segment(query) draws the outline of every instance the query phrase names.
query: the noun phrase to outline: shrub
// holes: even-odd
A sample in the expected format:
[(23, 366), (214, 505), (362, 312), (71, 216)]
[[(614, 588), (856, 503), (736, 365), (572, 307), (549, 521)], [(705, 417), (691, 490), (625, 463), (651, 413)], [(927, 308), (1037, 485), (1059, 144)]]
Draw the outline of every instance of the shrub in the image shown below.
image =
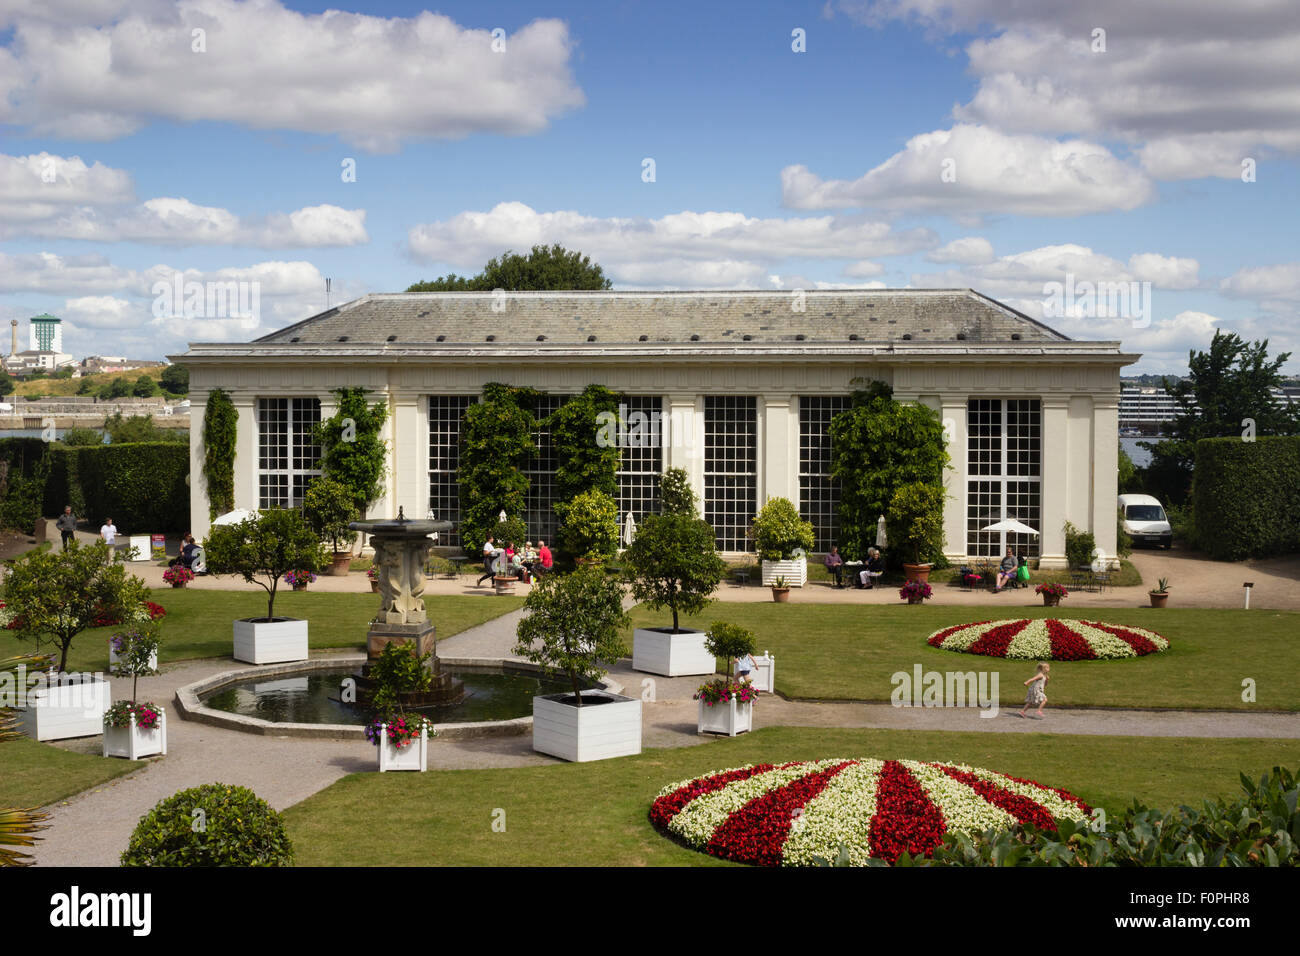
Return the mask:
[(660, 482), (660, 512), (665, 515), (683, 515), (698, 517), (698, 506), (695, 493), (690, 485), (688, 475), (683, 468), (669, 468), (664, 473)]
[(1065, 550), (1068, 566), (1072, 568), (1091, 565), (1096, 555), (1095, 536), (1090, 532), (1082, 532), (1070, 522), (1066, 521), (1064, 525)]
[(752, 521), (751, 532), (755, 541), (759, 559), (769, 561), (791, 560), (797, 550), (808, 551), (814, 547), (815, 539), (811, 523), (800, 519), (797, 509), (789, 499), (778, 497), (768, 500)]
[(1196, 442), (1192, 503), (1198, 545), (1213, 558), (1232, 561), (1300, 552), (1300, 476), (1300, 437), (1260, 437), (1249, 443), (1236, 438), (1206, 439)]
[(673, 617), (673, 631), (680, 630), (679, 613), (699, 614), (712, 602), (710, 596), (716, 589), (726, 571), (726, 565), (716, 551), (714, 529), (702, 519), (686, 513), (668, 513), (661, 515), (646, 515), (633, 541), (624, 553), (623, 558), (634, 598), (655, 610), (670, 609)]
[(272, 509), (238, 524), (214, 526), (204, 544), (209, 572), (216, 574), (238, 574), (248, 583), (259, 584), (268, 594), (267, 621), (274, 620), (273, 605), (278, 585), (287, 572), (313, 572), (321, 569), (327, 561), (323, 546), (297, 510)]
[(618, 509), (616, 501), (608, 494), (592, 490), (578, 495), (569, 503), (556, 503), (555, 510), (561, 521), (560, 534), (561, 543), (567, 552), (574, 557), (598, 557), (614, 555), (619, 545)]
[(622, 452), (618, 444), (598, 441), (599, 416), (618, 412), (619, 396), (605, 387), (592, 384), (581, 393), (569, 400), (546, 419), (545, 426), (549, 432), (557, 463), (554, 482), (556, 500), (563, 503), (573, 500), (585, 491), (600, 491), (612, 497), (617, 495), (618, 485), (616, 476), (620, 466)]
[(428, 691), (432, 685), (432, 673), (427, 666), (433, 652), (420, 655), (414, 642), (392, 642), (387, 644), (379, 656), (369, 664), (366, 676), (376, 682), (370, 703), (373, 717), (380, 722), (389, 722), (390, 718), (402, 711), (399, 694)]
[(357, 533), (349, 528), (349, 524), (360, 517), (352, 491), (340, 482), (326, 476), (321, 476), (312, 481), (305, 494), (303, 502), (304, 516), (312, 529), (322, 540), (331, 542), (333, 552), (337, 554), (348, 550), (357, 538)]
[(66, 429), (60, 440), (64, 445), (76, 447), (97, 446), (104, 444), (104, 436), (102, 432), (96, 429), (80, 427)]
[(919, 482), (913, 482), (900, 486), (890, 502), (887, 520), (888, 539), (892, 547), (916, 564), (922, 564), (941, 556), (945, 540), (943, 525), (944, 492), (941, 486)]
[(122, 866), (220, 867), (283, 867), (292, 865), (293, 849), (279, 814), (247, 788), (218, 783), (183, 790), (160, 802), (140, 820), (120, 861)]
[(1119, 558), (1126, 558), (1132, 555), (1132, 538), (1124, 529), (1124, 517), (1122, 509), (1117, 509), (1116, 544), (1117, 551)]
[(387, 417), (387, 405), (381, 401), (369, 406), (366, 400), (366, 389), (359, 387), (334, 389), (337, 405), (336, 415), (316, 425), (316, 436), (323, 449), (320, 465), (324, 475), (340, 483), (348, 489), (357, 510), (362, 512), (383, 493), (382, 482), (386, 471), (387, 445), (378, 435)]
[(110, 514), (124, 531), (180, 531), (189, 526), (189, 448), (185, 443), (163, 442), (101, 445), (85, 447), (52, 446), (50, 450), (50, 470), (43, 497), (43, 509), (46, 514), (61, 514), (65, 504), (71, 504), (75, 514), (95, 521)]

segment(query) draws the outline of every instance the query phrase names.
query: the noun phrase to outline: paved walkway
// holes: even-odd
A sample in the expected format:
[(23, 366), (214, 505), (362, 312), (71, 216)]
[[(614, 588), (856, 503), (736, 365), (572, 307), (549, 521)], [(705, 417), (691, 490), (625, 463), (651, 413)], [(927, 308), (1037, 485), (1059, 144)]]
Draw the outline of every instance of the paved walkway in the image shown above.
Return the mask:
[[(160, 800), (188, 787), (216, 781), (247, 786), (278, 810), (299, 802), (350, 773), (373, 771), (377, 765), (373, 747), (365, 742), (303, 740), (251, 735), (180, 719), (169, 705), (168, 756), (147, 761), (140, 770), (51, 806), (52, 824), (34, 851), (39, 866), (115, 866), (139, 818)], [(1300, 721), (1292, 714), (1049, 709), (1044, 720), (1017, 719), (1014, 708), (985, 719), (972, 709), (909, 709), (882, 704), (794, 702), (766, 695), (755, 709), (755, 726), (803, 726), (994, 732), (1206, 737), (1300, 738)], [(691, 699), (701, 677), (663, 678), (633, 672), (625, 660), (610, 672), (629, 695), (641, 696), (652, 688), (654, 700), (645, 703), (643, 742), (647, 748), (690, 746), (714, 739), (696, 735), (697, 703)], [(531, 736), (432, 741), (429, 751), (430, 769), (468, 769), (539, 765), (559, 762), (531, 751)], [(450, 657), (509, 657), (521, 612), (513, 612), (439, 642), (440, 653)], [(170, 665), (161, 675), (141, 680), (141, 698), (171, 702), (177, 688), (220, 670), (257, 668), (224, 659)], [(69, 750), (99, 753), (100, 737), (58, 743)], [(126, 679), (114, 679), (116, 697), (128, 695)]]

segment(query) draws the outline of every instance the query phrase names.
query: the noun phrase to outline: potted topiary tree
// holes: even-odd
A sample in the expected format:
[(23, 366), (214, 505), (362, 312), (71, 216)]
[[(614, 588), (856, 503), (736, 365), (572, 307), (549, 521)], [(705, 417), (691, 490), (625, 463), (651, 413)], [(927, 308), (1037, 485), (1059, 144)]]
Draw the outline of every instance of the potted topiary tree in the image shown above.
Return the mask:
[[(706, 632), (680, 626), (680, 614), (700, 614), (711, 602), (711, 598), (727, 568), (715, 550), (715, 530), (696, 514), (693, 494), (685, 483), (685, 471), (670, 468), (663, 478), (663, 486), (673, 490), (660, 498), (665, 508), (675, 509), (662, 514), (645, 516), (634, 539), (622, 556), (634, 599), (658, 611), (671, 610), (673, 626), (633, 629), (633, 669), (666, 676), (699, 675), (713, 673), (715, 660), (705, 647)], [(685, 486), (684, 497), (676, 490)]]
[(512, 653), (568, 677), (573, 691), (533, 698), (533, 746), (536, 751), (579, 762), (639, 753), (641, 749), (641, 701), (596, 688), (584, 689), (582, 683), (599, 681), (611, 663), (628, 653), (619, 632), (627, 622), (620, 583), (597, 566), (581, 566), (574, 573), (543, 576), (524, 602), (526, 615), (517, 628), (518, 641)]
[(324, 547), (297, 510), (272, 509), (238, 524), (213, 527), (204, 545), (209, 572), (220, 574), (237, 574), (247, 582), (257, 584), (268, 593), (267, 617), (235, 620), (234, 625), (234, 656), (236, 660), (259, 664), (307, 660), (308, 656), (308, 624), (306, 620), (274, 617), (273, 607), (278, 584), (289, 571), (309, 573), (318, 570), (326, 560)]
[(904, 569), (908, 581), (927, 582), (933, 559), (941, 555), (945, 540), (943, 525), (944, 492), (940, 486), (919, 482), (904, 484), (898, 489), (891, 500), (888, 519), (889, 541), (904, 555)]
[(615, 554), (619, 544), (618, 507), (616, 501), (608, 494), (594, 489), (575, 496), (569, 503), (556, 503), (555, 510), (560, 519), (559, 537), (562, 547), (579, 564), (599, 563)]
[(702, 684), (694, 697), (699, 701), (697, 729), (699, 733), (711, 732), (722, 733), (732, 736), (752, 730), (752, 706), (759, 692), (750, 680), (742, 681), (732, 677), (732, 661), (754, 654), (756, 647), (754, 633), (740, 626), (718, 621), (713, 623), (707, 637), (707, 648), (711, 655), (725, 659), (724, 677)]
[(751, 530), (762, 565), (762, 583), (770, 587), (778, 577), (784, 578), (788, 586), (803, 587), (807, 582), (806, 552), (814, 548), (815, 538), (811, 523), (800, 519), (798, 511), (788, 498), (778, 497), (769, 499), (752, 521)]
[(117, 756), (133, 760), (167, 753), (165, 710), (151, 701), (138, 701), (138, 678), (156, 672), (160, 638), (158, 626), (153, 621), (135, 625), (113, 636), (112, 644), (117, 652), (117, 674), (132, 677), (132, 692), (129, 699), (115, 701), (104, 715), (102, 749), (103, 757)]
[(360, 509), (356, 507), (352, 490), (340, 482), (328, 477), (318, 477), (312, 482), (303, 499), (303, 514), (308, 524), (322, 541), (328, 541), (332, 547), (330, 563), (326, 572), (334, 577), (348, 574), (352, 556), (351, 547), (357, 539), (357, 532), (348, 529), (349, 523), (360, 519)]
[[(6, 611), (16, 628), (18, 638), (34, 640), (38, 650), (42, 644), (50, 644), (59, 651), (58, 673), (66, 674), (68, 655), (75, 637), (101, 615), (126, 621), (137, 617), (149, 593), (142, 580), (126, 573), (125, 567), (101, 540), (86, 548), (71, 542), (67, 551), (31, 551), (6, 563), (9, 570), (5, 584)], [(56, 679), (27, 693), (23, 719), (25, 732), (35, 739), (46, 740), (99, 735), (102, 731), (102, 718), (111, 701), (110, 685), (99, 675), (81, 675), (79, 680)]]

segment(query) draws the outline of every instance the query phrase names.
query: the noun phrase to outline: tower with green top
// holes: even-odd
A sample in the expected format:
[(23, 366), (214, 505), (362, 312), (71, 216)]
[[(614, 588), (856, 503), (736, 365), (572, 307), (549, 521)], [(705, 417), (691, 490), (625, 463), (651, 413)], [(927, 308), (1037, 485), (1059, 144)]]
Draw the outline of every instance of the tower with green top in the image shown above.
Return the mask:
[(55, 352), (62, 352), (61, 327), (61, 319), (47, 313), (30, 318), (31, 340), (31, 349), (36, 351)]

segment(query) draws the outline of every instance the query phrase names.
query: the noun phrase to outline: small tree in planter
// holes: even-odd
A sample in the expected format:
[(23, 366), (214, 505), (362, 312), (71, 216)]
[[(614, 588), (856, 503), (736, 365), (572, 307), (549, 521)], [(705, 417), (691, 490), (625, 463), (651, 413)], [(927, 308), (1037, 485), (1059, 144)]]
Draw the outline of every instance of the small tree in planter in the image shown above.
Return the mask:
[(724, 677), (702, 684), (695, 696), (700, 702), (698, 710), (698, 732), (722, 732), (732, 736), (752, 729), (752, 703), (759, 693), (750, 681), (740, 681), (732, 677), (732, 661), (755, 653), (756, 641), (752, 632), (740, 626), (718, 621), (711, 626), (706, 643), (709, 653), (725, 659)]
[(797, 509), (787, 498), (770, 498), (752, 521), (751, 530), (760, 559), (763, 563), (763, 583), (769, 586), (777, 575), (783, 576), (794, 586), (803, 586), (806, 582), (806, 552), (814, 547), (815, 539), (811, 523), (800, 519)]
[(941, 554), (945, 541), (943, 522), (944, 493), (942, 487), (914, 481), (900, 487), (891, 500), (888, 519), (889, 540), (904, 556), (908, 580), (928, 580), (931, 560)]
[(755, 653), (757, 648), (755, 636), (749, 629), (721, 621), (715, 621), (711, 626), (706, 642), (706, 646), (712, 656), (725, 658), (724, 674), (730, 676), (732, 672), (732, 662)]
[(360, 519), (360, 509), (356, 506), (353, 492), (339, 481), (326, 477), (321, 477), (313, 480), (304, 497), (303, 512), (307, 523), (321, 540), (330, 542), (332, 549), (332, 560), (329, 572), (333, 575), (343, 575), (347, 573), (351, 560), (351, 547), (356, 540), (357, 532), (349, 529), (349, 523)]
[(672, 612), (672, 628), (636, 628), (633, 637), (633, 669), (670, 676), (712, 673), (714, 657), (705, 650), (705, 634), (697, 630), (680, 628), (680, 614), (700, 614), (711, 602), (711, 597), (726, 572), (726, 565), (716, 551), (714, 528), (693, 514), (672, 513), (646, 516), (622, 558), (634, 598), (657, 611), (667, 608)]
[(620, 633), (628, 619), (622, 607), (622, 587), (599, 567), (584, 566), (569, 574), (542, 577), (525, 601), (526, 615), (518, 627), (514, 654), (570, 678), (572, 692), (534, 698), (534, 749), (570, 760), (581, 761), (641, 752), (641, 700), (582, 688), (583, 682), (600, 680), (611, 663), (628, 653)]
[(402, 694), (427, 692), (432, 685), (432, 673), (427, 666), (433, 652), (420, 655), (415, 644), (391, 642), (386, 645), (378, 658), (369, 665), (367, 676), (376, 682), (370, 701), (372, 718), (366, 729), (366, 737), (379, 748), (379, 771), (400, 770), (426, 771), (427, 767), (427, 739), (436, 735), (431, 718), (419, 713), (408, 713), (402, 703)]
[(566, 504), (560, 502), (554, 507), (561, 521), (560, 536), (562, 547), (576, 560), (598, 560), (612, 556), (617, 550), (619, 541), (618, 506), (613, 498), (603, 492), (593, 490), (582, 493)]
[(326, 561), (324, 547), (298, 511), (283, 509), (272, 509), (238, 524), (213, 527), (204, 545), (209, 571), (219, 574), (238, 574), (248, 583), (255, 583), (266, 591), (268, 596), (267, 615), (261, 618), (234, 621), (236, 659), (261, 664), (307, 659), (307, 624), (305, 620), (275, 619), (273, 607), (279, 583), (288, 572), (315, 572)]

